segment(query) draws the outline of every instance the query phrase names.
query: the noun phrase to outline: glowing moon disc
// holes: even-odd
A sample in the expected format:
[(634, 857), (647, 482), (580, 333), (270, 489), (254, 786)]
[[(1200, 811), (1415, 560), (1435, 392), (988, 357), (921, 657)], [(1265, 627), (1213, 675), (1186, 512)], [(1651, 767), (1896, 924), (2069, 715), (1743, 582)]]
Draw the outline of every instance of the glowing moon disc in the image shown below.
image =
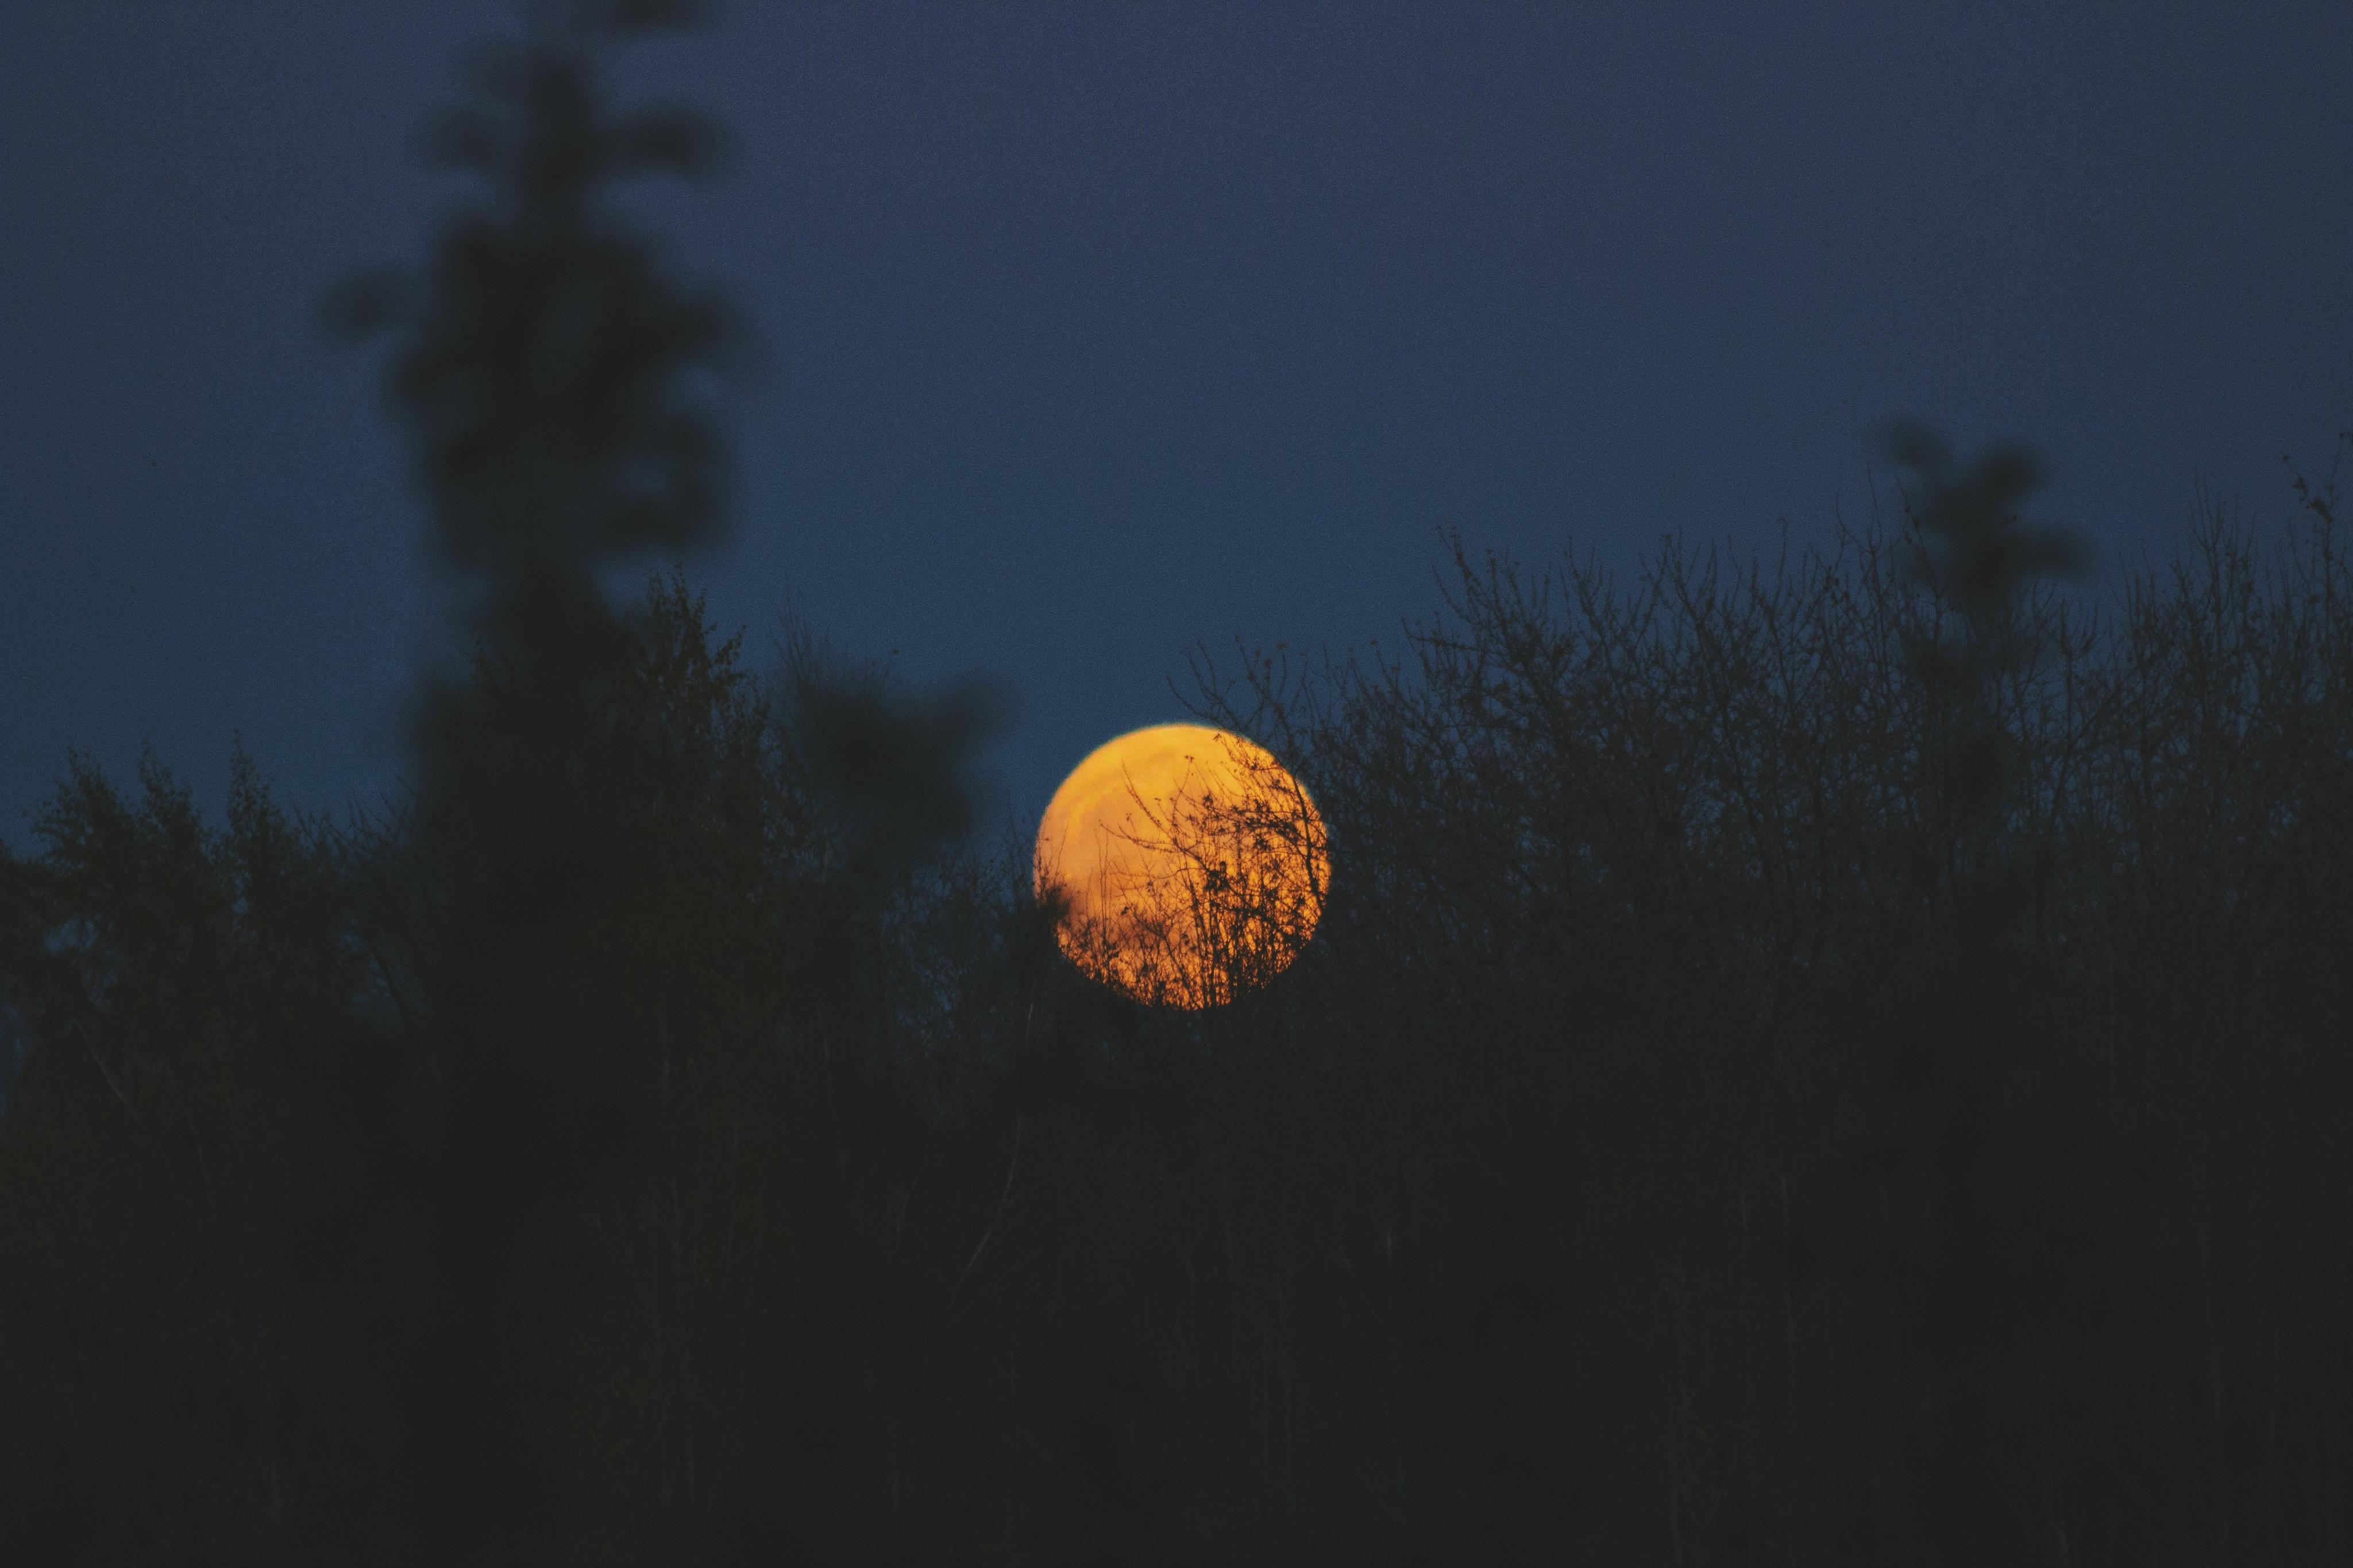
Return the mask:
[(1163, 724), (1121, 735), (1090, 753), (1058, 788), (1039, 826), (1035, 874), (1039, 897), (1066, 900), (1057, 933), (1063, 952), (1089, 976), (1140, 1002), (1197, 1009), (1221, 1004), (1271, 981), (1291, 963), (1314, 933), (1324, 907), (1330, 868), (1324, 824), (1306, 791), (1269, 752), (1239, 735), (1199, 724)]

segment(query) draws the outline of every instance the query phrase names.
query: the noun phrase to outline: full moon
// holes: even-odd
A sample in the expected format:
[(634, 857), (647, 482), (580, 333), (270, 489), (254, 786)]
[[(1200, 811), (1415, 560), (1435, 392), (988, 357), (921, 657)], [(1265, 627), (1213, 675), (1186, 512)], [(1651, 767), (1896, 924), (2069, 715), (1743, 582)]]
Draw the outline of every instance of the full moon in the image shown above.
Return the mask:
[(1059, 901), (1058, 940), (1064, 953), (1090, 977), (1141, 1003), (1189, 1009), (1217, 1006), (1268, 983), (1288, 967), (1315, 931), (1328, 887), (1329, 861), (1324, 824), (1305, 789), (1268, 751), (1245, 738), (1211, 726), (1179, 723), (1142, 728), (1107, 742), (1082, 761), (1056, 791), (1039, 826), (1034, 879), (1040, 902)]

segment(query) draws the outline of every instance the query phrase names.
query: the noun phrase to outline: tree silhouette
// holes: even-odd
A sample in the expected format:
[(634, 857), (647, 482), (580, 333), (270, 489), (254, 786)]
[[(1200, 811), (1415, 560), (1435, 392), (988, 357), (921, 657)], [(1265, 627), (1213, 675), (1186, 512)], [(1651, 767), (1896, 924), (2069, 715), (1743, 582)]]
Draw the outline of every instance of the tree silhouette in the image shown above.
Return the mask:
[(407, 851), (438, 901), (418, 973), (431, 1020), (416, 1092), (429, 1107), (416, 1178), (428, 1243), (406, 1314), (416, 1329), (406, 1466), (414, 1492), (414, 1551), (438, 1560), (504, 1560), (546, 1536), (554, 1493), (528, 1460), (543, 1396), (526, 1348), (561, 1306), (560, 1215), (596, 1163), (630, 1146), (633, 1074), (596, 1040), (569, 979), (576, 955), (637, 889), (626, 874), (642, 825), (616, 805), (616, 791), (662, 742), (618, 696), (637, 648), (602, 601), (597, 574), (611, 563), (711, 543), (723, 535), (726, 460), (715, 413), (697, 395), (704, 373), (726, 367), (741, 334), (716, 295), (680, 288), (609, 207), (615, 183), (644, 174), (698, 175), (712, 163), (718, 137), (701, 117), (675, 108), (621, 114), (607, 104), (597, 57), (606, 47), (686, 19), (677, 6), (586, 7), (477, 59), (474, 99), (430, 128), (428, 154), (486, 185), (488, 203), (462, 206), (445, 223), (420, 283), (381, 273), (353, 281), (329, 300), (330, 322), (352, 331), (397, 329), (387, 396), (411, 434), (440, 559), (477, 590), (478, 678), (467, 685), (429, 678), (416, 711), (417, 800)]
[[(1897, 426), (1887, 447), (1920, 484), (1905, 504), (1922, 542), (1913, 557), (1913, 581), (1962, 619), (1959, 637), (1919, 637), (1913, 650), (1931, 728), (1921, 758), (1928, 787), (1946, 803), (1946, 824), (1924, 868), (1952, 909), (1957, 949), (1905, 1068), (1915, 1104), (1899, 1114), (1897, 1159), (1916, 1162), (1924, 1190), (1916, 1268), (1927, 1431), (1918, 1455), (1932, 1549), (1956, 1563), (2034, 1560), (2045, 1553), (2062, 1449), (2084, 1445), (2090, 1413), (2042, 1396), (2053, 1363), (2095, 1331), (2109, 1279), (2087, 1204), (2095, 1150), (2076, 1060), (2022, 1005), (2026, 960), (2018, 928), (2033, 895), (2018, 785), (2003, 682), (2031, 671), (2044, 640), (2023, 602), (2039, 575), (2083, 571), (2088, 551), (2066, 531), (2021, 525), (2017, 510), (2040, 485), (2040, 463), (2021, 448), (1995, 448), (1958, 472), (1940, 442), (1918, 426)], [(2070, 1309), (2086, 1321), (2061, 1325)]]

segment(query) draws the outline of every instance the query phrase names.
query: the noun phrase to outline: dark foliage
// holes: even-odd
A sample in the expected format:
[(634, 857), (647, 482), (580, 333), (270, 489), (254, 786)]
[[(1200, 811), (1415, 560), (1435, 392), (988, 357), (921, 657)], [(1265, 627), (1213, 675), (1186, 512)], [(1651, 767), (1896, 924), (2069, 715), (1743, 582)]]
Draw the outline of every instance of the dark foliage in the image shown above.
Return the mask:
[[(1335, 880), (1323, 934), (1281, 983), (1205, 1016), (1147, 1013), (1091, 987), (1060, 960), (1014, 856), (873, 855), (790, 698), (746, 677), (675, 578), (614, 623), (628, 650), (596, 703), (596, 864), (539, 925), (498, 1010), (442, 975), (480, 869), (436, 864), (413, 817), (338, 835), (280, 816), (246, 771), (220, 834), (158, 773), (135, 802), (78, 769), (43, 822), (43, 854), (6, 864), (5, 1005), (17, 1073), (1, 1130), (7, 1514), (68, 1561), (436, 1559), (435, 1506), (508, 1558), (577, 1561), (1661, 1561), (2331, 1562), (2347, 1544), (2348, 1068), (2348, 591), (2327, 517), (2269, 585), (2242, 539), (2211, 524), (2171, 582), (2128, 585), (2111, 629), (2039, 591), (2010, 601), (2023, 656), (1940, 688), (1923, 648), (1985, 658), (1967, 618), (1868, 540), (1851, 560), (1730, 571), (1669, 552), (1633, 594), (1462, 560), (1453, 605), (1397, 660), (1305, 673), (1256, 658), (1202, 699), (1300, 763), (1331, 826)], [(488, 724), (526, 726), (509, 672), (486, 658), (470, 691)], [(1996, 736), (1991, 774), (1957, 754)]]

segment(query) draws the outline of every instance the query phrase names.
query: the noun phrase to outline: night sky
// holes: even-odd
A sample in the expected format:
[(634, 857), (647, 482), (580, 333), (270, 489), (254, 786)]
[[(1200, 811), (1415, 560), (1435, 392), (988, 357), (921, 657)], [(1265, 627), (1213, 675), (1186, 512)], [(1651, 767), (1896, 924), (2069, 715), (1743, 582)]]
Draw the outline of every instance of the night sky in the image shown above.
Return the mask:
[[(919, 684), (990, 674), (1017, 694), (1020, 716), (993, 752), (1012, 820), (1030, 825), (1062, 771), (1112, 732), (1183, 715), (1169, 688), (1195, 643), (1348, 649), (1435, 608), (1440, 527), (1535, 560), (1573, 546), (1630, 575), (1663, 534), (1749, 549), (1822, 542), (1893, 496), (1873, 433), (1891, 415), (1921, 416), (1964, 447), (2020, 437), (2052, 460), (2043, 516), (2084, 526), (2102, 550), (2102, 583), (2184, 536), (2199, 486), (2264, 529), (2290, 515), (2283, 454), (2319, 472), (2353, 413), (2353, 7), (1789, 5), (744, 5), (711, 33), (638, 52), (628, 85), (695, 99), (733, 125), (740, 156), (724, 184), (642, 204), (682, 269), (728, 285), (759, 324), (774, 370), (733, 403), (743, 486), (733, 543), (688, 568), (762, 666), (781, 610)], [(458, 0), (11, 0), (0, 23), (0, 829), (15, 847), (73, 745), (125, 778), (145, 742), (216, 808), (237, 732), (287, 800), (338, 812), (400, 777), (402, 695), (442, 624), (404, 452), (378, 404), (379, 354), (329, 346), (314, 326), (321, 291), (360, 265), (416, 261), (450, 188), (413, 160), (414, 127), (451, 95), (456, 55), (512, 8)]]

